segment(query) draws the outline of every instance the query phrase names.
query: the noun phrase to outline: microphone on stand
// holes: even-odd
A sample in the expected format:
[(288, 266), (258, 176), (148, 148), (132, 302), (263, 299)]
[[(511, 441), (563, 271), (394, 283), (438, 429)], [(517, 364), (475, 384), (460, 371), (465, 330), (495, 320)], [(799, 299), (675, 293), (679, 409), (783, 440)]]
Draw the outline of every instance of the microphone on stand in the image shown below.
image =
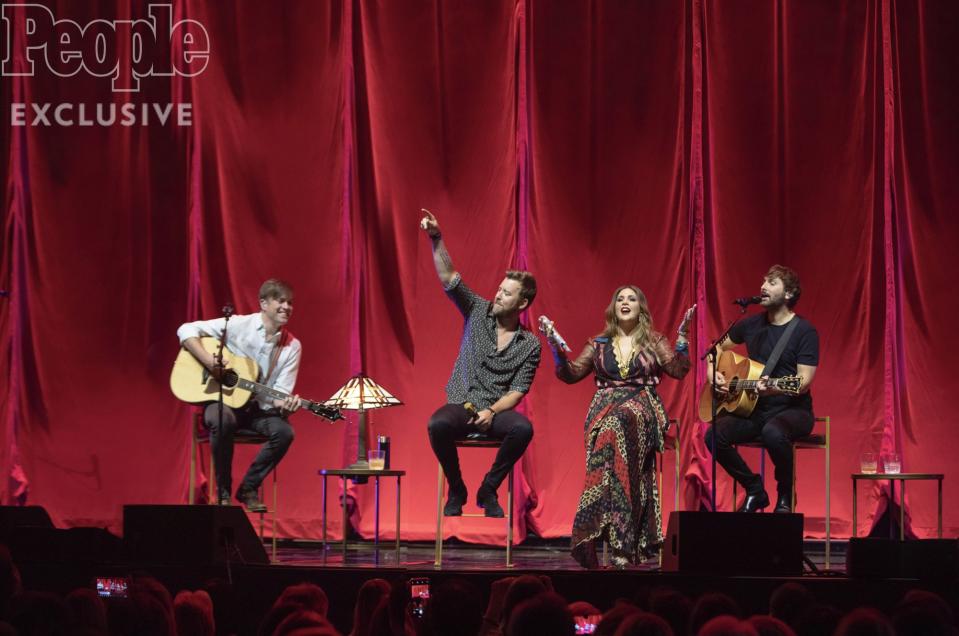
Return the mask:
[(758, 296), (745, 297), (737, 298), (733, 300), (733, 304), (740, 306), (744, 310), (748, 305), (755, 304), (760, 304), (762, 300), (762, 296)]
[(235, 311), (233, 304), (228, 301), (222, 308), (222, 313), (225, 318), (229, 318), (234, 315)]

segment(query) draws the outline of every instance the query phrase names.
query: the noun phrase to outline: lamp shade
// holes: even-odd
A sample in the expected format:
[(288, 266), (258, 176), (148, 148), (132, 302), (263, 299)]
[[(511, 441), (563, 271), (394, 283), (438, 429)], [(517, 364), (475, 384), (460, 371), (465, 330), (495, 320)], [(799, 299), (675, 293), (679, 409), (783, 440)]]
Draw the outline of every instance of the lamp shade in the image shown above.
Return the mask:
[(347, 410), (368, 410), (399, 405), (403, 403), (370, 378), (361, 374), (352, 377), (332, 396), (323, 404)]

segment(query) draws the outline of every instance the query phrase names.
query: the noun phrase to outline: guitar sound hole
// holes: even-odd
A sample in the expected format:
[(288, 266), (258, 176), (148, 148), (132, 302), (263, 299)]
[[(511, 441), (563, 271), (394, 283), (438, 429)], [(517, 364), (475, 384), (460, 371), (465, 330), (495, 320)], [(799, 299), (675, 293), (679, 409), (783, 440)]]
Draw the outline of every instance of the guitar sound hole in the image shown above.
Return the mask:
[(223, 377), (222, 385), (225, 387), (230, 388), (234, 387), (238, 383), (239, 377), (237, 373), (233, 370), (226, 370), (226, 371)]

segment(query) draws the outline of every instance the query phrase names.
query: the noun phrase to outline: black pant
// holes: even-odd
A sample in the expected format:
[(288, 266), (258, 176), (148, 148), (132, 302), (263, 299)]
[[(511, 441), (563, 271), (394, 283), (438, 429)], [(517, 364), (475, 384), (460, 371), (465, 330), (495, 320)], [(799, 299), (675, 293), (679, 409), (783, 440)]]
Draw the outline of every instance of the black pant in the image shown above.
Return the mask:
[[(460, 487), (463, 483), (457, 451), (454, 442), (458, 440), (466, 439), (468, 434), (480, 431), (475, 425), (468, 423), (472, 416), (461, 404), (446, 404), (435, 412), (429, 420), (428, 430), (431, 446), (442, 467), (451, 488)], [(505, 478), (511, 468), (523, 455), (533, 436), (533, 430), (530, 421), (523, 415), (513, 410), (507, 410), (494, 416), (491, 427), (486, 433), (490, 438), (503, 440), (490, 471), (484, 476), (483, 485), (495, 491)]]
[(725, 469), (727, 473), (743, 486), (748, 494), (758, 494), (764, 487), (760, 476), (752, 472), (733, 445), (745, 442), (762, 441), (775, 467), (775, 478), (777, 482), (777, 495), (782, 496), (791, 495), (793, 470), (793, 440), (809, 434), (814, 426), (814, 413), (805, 409), (788, 409), (771, 414), (753, 413), (749, 419), (726, 414), (717, 418), (715, 452), (712, 436), (712, 427), (706, 430), (705, 441), (707, 448), (715, 454), (717, 462)]
[(283, 458), (294, 439), (294, 430), (285, 418), (272, 411), (262, 411), (254, 404), (235, 410), (225, 405), (223, 407), (222, 428), (219, 424), (218, 404), (209, 404), (204, 411), (204, 421), (211, 433), (211, 450), (215, 464), (218, 497), (229, 497), (232, 484), (232, 464), (234, 448), (234, 435), (238, 429), (250, 430), (268, 437), (268, 441), (262, 446), (254, 459), (241, 483), (240, 489), (258, 489), (261, 483), (269, 473)]

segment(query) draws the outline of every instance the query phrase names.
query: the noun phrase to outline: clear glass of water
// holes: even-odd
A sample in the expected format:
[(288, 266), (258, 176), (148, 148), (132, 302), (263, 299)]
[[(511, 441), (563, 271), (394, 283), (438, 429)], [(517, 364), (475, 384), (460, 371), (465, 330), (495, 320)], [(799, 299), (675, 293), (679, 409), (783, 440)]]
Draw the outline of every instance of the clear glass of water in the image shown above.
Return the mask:
[(890, 453), (883, 456), (883, 468), (885, 473), (890, 474), (899, 474), (901, 471), (901, 461), (899, 453)]
[(369, 450), (367, 454), (368, 456), (368, 462), (371, 470), (384, 470), (385, 466), (385, 451), (379, 450)]
[(860, 462), (860, 472), (864, 474), (873, 474), (877, 473), (878, 465), (876, 453), (866, 452), (861, 455)]

